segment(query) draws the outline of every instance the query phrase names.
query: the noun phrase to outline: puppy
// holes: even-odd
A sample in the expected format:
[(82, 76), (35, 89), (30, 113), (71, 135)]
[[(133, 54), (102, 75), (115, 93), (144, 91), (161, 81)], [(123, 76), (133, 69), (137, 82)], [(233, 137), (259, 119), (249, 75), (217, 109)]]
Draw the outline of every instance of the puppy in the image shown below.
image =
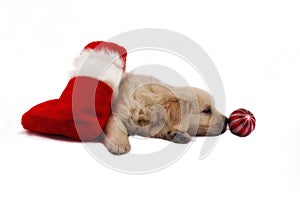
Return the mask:
[(112, 107), (112, 113), (104, 130), (106, 136), (104, 140), (104, 144), (109, 151), (114, 154), (123, 154), (129, 152), (131, 147), (128, 138), (131, 135), (138, 135), (146, 137), (158, 138), (178, 143), (186, 143), (190, 141), (192, 136), (216, 136), (226, 132), (227, 118), (215, 109), (213, 100), (207, 92), (200, 89), (188, 87), (175, 87), (165, 84), (158, 80), (149, 76), (131, 74), (127, 74), (122, 77), (119, 89), (113, 100)]

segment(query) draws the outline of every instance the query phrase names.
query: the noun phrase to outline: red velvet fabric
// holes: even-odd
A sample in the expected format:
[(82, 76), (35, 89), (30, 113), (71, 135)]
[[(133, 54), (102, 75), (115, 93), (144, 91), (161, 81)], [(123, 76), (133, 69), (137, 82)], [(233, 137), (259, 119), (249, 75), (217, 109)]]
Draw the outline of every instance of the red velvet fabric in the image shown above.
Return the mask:
[(93, 140), (99, 136), (103, 132), (102, 129), (104, 128), (110, 114), (112, 93), (113, 93), (112, 89), (105, 83), (96, 79), (88, 77), (80, 76), (71, 79), (59, 99), (50, 100), (35, 106), (25, 113), (22, 118), (22, 124), (24, 128), (31, 131), (49, 135), (59, 135), (68, 137), (80, 141), (86, 141)]

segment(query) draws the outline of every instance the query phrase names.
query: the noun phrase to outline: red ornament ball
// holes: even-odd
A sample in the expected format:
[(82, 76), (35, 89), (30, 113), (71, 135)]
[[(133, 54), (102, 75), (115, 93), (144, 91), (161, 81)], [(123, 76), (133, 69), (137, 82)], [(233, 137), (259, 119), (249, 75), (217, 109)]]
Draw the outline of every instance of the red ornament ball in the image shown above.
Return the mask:
[(249, 111), (245, 109), (241, 108), (240, 108), (231, 113), (231, 114), (229, 117), (229, 123), (228, 121), (230, 131), (234, 134), (241, 137), (245, 137), (249, 135), (255, 128), (256, 122), (256, 120), (253, 114)]

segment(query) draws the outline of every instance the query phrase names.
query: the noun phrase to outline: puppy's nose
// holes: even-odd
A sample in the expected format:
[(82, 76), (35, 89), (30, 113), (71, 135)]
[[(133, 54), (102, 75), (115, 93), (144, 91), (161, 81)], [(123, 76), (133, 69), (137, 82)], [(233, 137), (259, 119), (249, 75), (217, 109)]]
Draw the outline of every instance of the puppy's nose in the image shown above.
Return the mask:
[(224, 133), (227, 129), (227, 125), (229, 121), (229, 119), (228, 118), (224, 116), (224, 123), (222, 133)]

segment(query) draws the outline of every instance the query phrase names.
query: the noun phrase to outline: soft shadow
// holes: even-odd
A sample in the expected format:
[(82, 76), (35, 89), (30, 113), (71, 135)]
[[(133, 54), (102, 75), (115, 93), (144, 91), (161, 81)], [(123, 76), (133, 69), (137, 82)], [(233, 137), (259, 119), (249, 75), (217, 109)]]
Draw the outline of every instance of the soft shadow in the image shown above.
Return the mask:
[(24, 130), (19, 133), (22, 134), (26, 135), (30, 137), (41, 137), (41, 138), (53, 140), (66, 142), (79, 143), (83, 143), (81, 142), (88, 143), (102, 143), (104, 137), (102, 133), (99, 137), (91, 141), (78, 141), (64, 136), (58, 135), (51, 135), (43, 134), (35, 132)]

